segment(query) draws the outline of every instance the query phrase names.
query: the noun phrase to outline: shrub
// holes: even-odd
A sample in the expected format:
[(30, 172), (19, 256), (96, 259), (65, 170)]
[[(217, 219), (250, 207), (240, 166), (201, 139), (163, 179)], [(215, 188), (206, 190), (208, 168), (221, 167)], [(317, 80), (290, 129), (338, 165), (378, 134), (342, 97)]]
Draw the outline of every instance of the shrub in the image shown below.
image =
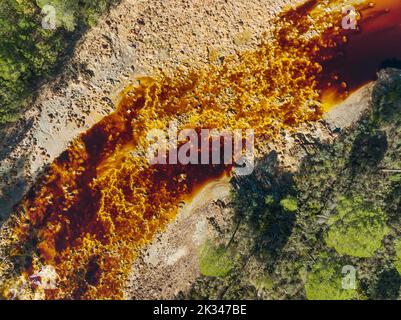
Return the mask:
[(201, 251), (200, 258), (200, 270), (203, 275), (208, 276), (221, 277), (225, 277), (231, 270), (234, 266), (234, 262), (232, 257), (224, 246), (215, 246), (208, 242), (206, 242)]
[(334, 248), (338, 253), (356, 257), (365, 258), (374, 256), (375, 251), (381, 247), (383, 238), (389, 233), (389, 229), (386, 224), (386, 218), (381, 209), (372, 206), (365, 203), (360, 197), (352, 199), (342, 199), (337, 207), (336, 214), (329, 219), (330, 229), (326, 236), (326, 242), (328, 246)]
[(343, 289), (343, 283), (342, 264), (334, 262), (325, 257), (313, 266), (312, 271), (307, 274), (307, 278), (305, 286), (306, 295), (309, 300), (348, 300), (357, 298), (357, 289)]
[(284, 210), (288, 211), (289, 212), (293, 212), (297, 211), (298, 207), (297, 203), (297, 199), (296, 198), (292, 196), (288, 196), (280, 201), (280, 203)]

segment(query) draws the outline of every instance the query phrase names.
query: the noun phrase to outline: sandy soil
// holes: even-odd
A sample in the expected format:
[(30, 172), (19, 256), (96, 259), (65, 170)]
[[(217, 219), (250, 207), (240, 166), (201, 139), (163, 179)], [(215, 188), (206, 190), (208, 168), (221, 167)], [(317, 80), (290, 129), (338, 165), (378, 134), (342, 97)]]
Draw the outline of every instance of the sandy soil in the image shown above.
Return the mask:
[(218, 237), (220, 232), (228, 227), (231, 215), (229, 206), (231, 186), (227, 177), (220, 180), (214, 181), (205, 186), (192, 200), (182, 207), (175, 221), (170, 224), (165, 231), (157, 236), (151, 245), (144, 249), (132, 268), (132, 273), (127, 283), (126, 294), (126, 299), (145, 299), (172, 298), (180, 292), (188, 289), (193, 282), (199, 275), (199, 250), (207, 239)]

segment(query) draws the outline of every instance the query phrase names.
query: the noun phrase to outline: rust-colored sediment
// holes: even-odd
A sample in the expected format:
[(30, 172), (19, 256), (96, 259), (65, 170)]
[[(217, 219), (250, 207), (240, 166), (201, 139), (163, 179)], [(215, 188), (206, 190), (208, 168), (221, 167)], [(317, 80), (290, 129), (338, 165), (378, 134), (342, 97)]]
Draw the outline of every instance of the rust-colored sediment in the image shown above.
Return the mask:
[[(139, 86), (127, 89), (116, 112), (106, 117), (80, 137), (52, 164), (46, 174), (27, 195), (17, 209), (22, 218), (13, 231), (19, 242), (13, 249), (13, 255), (21, 254), (26, 243), (34, 244), (32, 264), (26, 267), (23, 278), (39, 271), (43, 265), (54, 265), (59, 277), (57, 289), (45, 291), (47, 299), (122, 298), (124, 282), (139, 249), (151, 241), (156, 232), (160, 231), (175, 217), (179, 203), (205, 182), (228, 172), (230, 168), (224, 166), (176, 165), (149, 166), (144, 155), (148, 145), (146, 137), (150, 129), (166, 129), (170, 120), (178, 119), (179, 128), (254, 129), (257, 143), (274, 139), (282, 129), (294, 130), (302, 123), (319, 119), (323, 112), (321, 98), (325, 96), (344, 98), (347, 93), (374, 79), (378, 65), (386, 58), (401, 57), (401, 48), (380, 51), (393, 42), (384, 42), (376, 51), (375, 43), (360, 45), (384, 28), (384, 20), (375, 12), (383, 10), (382, 4), (375, 8), (369, 6), (359, 7), (362, 11), (361, 30), (345, 33), (341, 28), (341, 4), (351, 1), (308, 1), (305, 6), (285, 12), (277, 21), (277, 27), (272, 40), (259, 46), (256, 51), (243, 53), (239, 58), (226, 58), (223, 65), (211, 64), (206, 70), (183, 74), (175, 78), (159, 75), (153, 79), (143, 78)], [(386, 1), (385, 6), (394, 6), (395, 1)], [(381, 13), (394, 17), (391, 11)], [(334, 10), (325, 10), (330, 5)], [(368, 17), (374, 13), (376, 18)]]

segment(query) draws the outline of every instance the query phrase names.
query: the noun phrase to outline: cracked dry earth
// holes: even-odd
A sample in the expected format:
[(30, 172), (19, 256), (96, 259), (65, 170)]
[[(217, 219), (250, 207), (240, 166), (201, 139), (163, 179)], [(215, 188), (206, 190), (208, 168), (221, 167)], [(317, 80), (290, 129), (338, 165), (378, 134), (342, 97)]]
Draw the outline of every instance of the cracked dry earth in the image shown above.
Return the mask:
[[(5, 222), (2, 229), (3, 236), (7, 225), (6, 218), (35, 180), (42, 170), (66, 149), (71, 141), (114, 110), (123, 89), (144, 76), (156, 74), (161, 70), (167, 74), (175, 75), (176, 70), (188, 68), (202, 69), (203, 66), (221, 61), (227, 56), (256, 47), (263, 34), (271, 32), (271, 21), (285, 6), (298, 4), (304, 1), (247, 0), (230, 0), (142, 1), (126, 0), (99, 21), (98, 25), (89, 31), (76, 47), (75, 52), (62, 74), (50, 83), (42, 87), (35, 102), (23, 119), (6, 133), (0, 158), (1, 177), (0, 186), (1, 193), (0, 212)], [(205, 239), (219, 237), (220, 231), (229, 228), (230, 218), (229, 194), (232, 187), (227, 177), (207, 184), (190, 202), (183, 203), (176, 219), (145, 248), (134, 263), (124, 291), (125, 299), (136, 299), (173, 298), (181, 291), (186, 291), (199, 274), (199, 250)], [(278, 150), (281, 166), (288, 170), (296, 170), (300, 159), (308, 153), (305, 145), (314, 141), (327, 141), (335, 138), (334, 129), (345, 128), (353, 124), (366, 109), (370, 90), (370, 85), (355, 93), (339, 107), (326, 115), (324, 120), (301, 127), (297, 135), (283, 134), (279, 142), (266, 144), (264, 153), (274, 150)], [(348, 108), (349, 104), (358, 105), (360, 109)], [(2, 257), (2, 263), (7, 265), (7, 257)]]

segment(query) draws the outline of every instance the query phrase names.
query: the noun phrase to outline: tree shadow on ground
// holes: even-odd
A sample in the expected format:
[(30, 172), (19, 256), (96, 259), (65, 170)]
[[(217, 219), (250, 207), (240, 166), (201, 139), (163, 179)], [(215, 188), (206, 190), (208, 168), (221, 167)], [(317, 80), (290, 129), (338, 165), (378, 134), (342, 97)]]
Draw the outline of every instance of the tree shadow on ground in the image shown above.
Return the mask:
[(267, 261), (270, 269), (273, 269), (280, 252), (287, 242), (295, 225), (296, 217), (294, 213), (285, 211), (280, 204), (280, 200), (289, 195), (293, 194), (293, 177), (291, 173), (280, 171), (278, 165), (278, 157), (277, 152), (273, 151), (260, 161), (253, 174), (239, 179), (235, 179), (235, 185), (237, 189), (234, 203), (235, 211), (234, 221), (245, 224), (249, 230), (248, 236), (253, 238), (254, 247), (252, 252), (264, 252), (260, 259), (265, 259), (267, 254)]

